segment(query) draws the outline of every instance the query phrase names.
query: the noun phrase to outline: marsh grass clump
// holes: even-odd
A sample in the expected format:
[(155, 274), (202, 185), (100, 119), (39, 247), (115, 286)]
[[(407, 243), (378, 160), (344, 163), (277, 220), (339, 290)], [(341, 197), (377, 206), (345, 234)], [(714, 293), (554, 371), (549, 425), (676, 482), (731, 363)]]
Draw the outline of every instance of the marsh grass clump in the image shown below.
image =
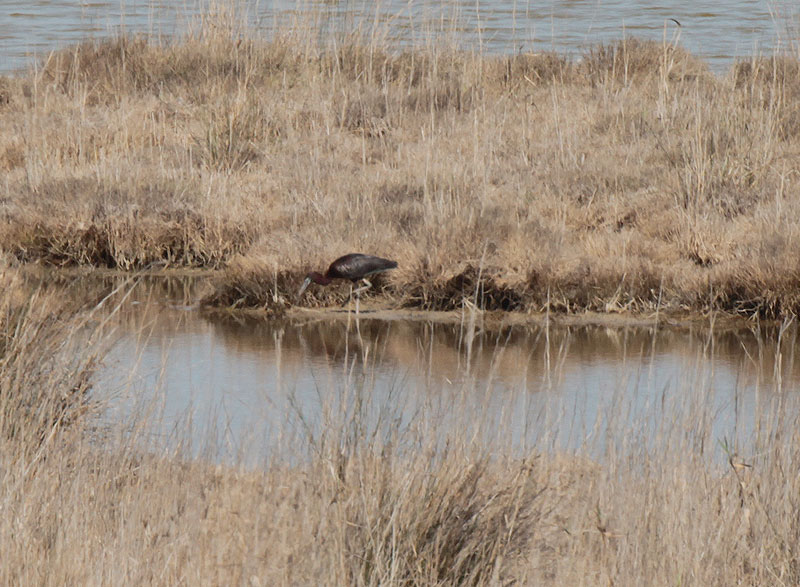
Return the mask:
[(488, 61), (483, 65), (488, 85), (493, 78), (494, 83), (502, 84), (511, 89), (519, 90), (519, 86), (569, 82), (573, 79), (575, 64), (562, 55), (555, 53), (521, 53)]
[(304, 275), (287, 274), (276, 267), (271, 271), (265, 270), (264, 265), (243, 257), (234, 258), (217, 281), (214, 290), (203, 299), (203, 305), (211, 307), (222, 307), (231, 309), (260, 307), (273, 309), (286, 307), (294, 298), (291, 293), (296, 293), (301, 284)]
[(652, 82), (665, 81), (676, 83), (695, 81), (712, 82), (712, 76), (706, 64), (673, 43), (663, 43), (632, 38), (628, 38), (608, 44), (601, 44), (590, 48), (581, 61), (580, 66), (581, 73), (596, 83), (618, 82), (617, 83), (645, 85)]
[(127, 93), (154, 90), (159, 83), (165, 81), (169, 73), (174, 70), (166, 53), (150, 45), (143, 39), (124, 36), (114, 39), (81, 43), (72, 48), (56, 52), (45, 62), (40, 74), (42, 82), (56, 85), (65, 94), (72, 95), (82, 92), (89, 105), (112, 104)]
[(198, 162), (216, 170), (230, 173), (249, 165), (255, 165), (263, 156), (255, 146), (264, 142), (265, 122), (270, 115), (262, 109), (258, 103), (243, 102), (239, 99), (224, 100), (218, 107), (208, 110), (208, 118), (202, 121), (203, 134), (195, 139), (199, 149)]
[(188, 188), (172, 184), (108, 185), (93, 178), (71, 178), (44, 182), (26, 195), (30, 203), (27, 207), (15, 206), (7, 212), (4, 237), (10, 243), (5, 251), (21, 261), (42, 261), (55, 266), (82, 265), (130, 270), (151, 267), (219, 267), (236, 252), (247, 246), (247, 237), (242, 227), (215, 217), (203, 216), (190, 209), (180, 191)]
[(776, 55), (767, 57), (754, 57), (750, 60), (740, 61), (735, 64), (732, 71), (733, 80), (738, 88), (748, 88), (752, 91), (758, 88), (762, 90), (772, 88), (783, 93), (792, 99), (800, 98), (800, 82), (798, 78), (800, 74), (800, 64), (797, 59), (786, 55)]
[[(525, 553), (543, 514), (537, 501), (545, 489), (539, 488), (531, 469), (525, 462), (512, 464), (504, 473), (508, 479), (497, 484), (497, 470), (483, 458), (460, 458), (454, 455), (442, 455), (442, 460), (428, 468), (419, 460), (367, 458), (358, 457), (343, 465), (339, 486), (334, 497), (336, 515), (342, 515), (342, 551), (346, 582), (365, 584), (397, 583), (478, 585), (507, 576), (509, 570)], [(374, 481), (359, 488), (347, 476)]]
[[(5, 265), (2, 277), (3, 291), (0, 302), (0, 442), (3, 461), (7, 464), (17, 458), (28, 459), (41, 450), (42, 445), (59, 438), (63, 432), (86, 425), (96, 406), (90, 395), (93, 376), (100, 354), (100, 347), (96, 347), (78, 309), (60, 299), (55, 294), (31, 289)], [(86, 335), (89, 345), (77, 339)]]

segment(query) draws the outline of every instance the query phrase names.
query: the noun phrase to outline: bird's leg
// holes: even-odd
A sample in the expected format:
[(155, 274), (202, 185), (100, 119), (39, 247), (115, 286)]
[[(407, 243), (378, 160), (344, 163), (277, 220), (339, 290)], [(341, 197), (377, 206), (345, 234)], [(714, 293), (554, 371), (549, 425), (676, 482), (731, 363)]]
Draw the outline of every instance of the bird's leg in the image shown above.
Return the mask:
[(348, 296), (341, 305), (340, 307), (343, 307), (347, 305), (350, 301), (353, 295), (353, 287), (351, 282), (350, 288), (350, 292)]
[(365, 278), (362, 278), (362, 280), (366, 285), (360, 287), (353, 291), (355, 295), (359, 296), (361, 292), (365, 291), (371, 288), (372, 286), (371, 282)]
[(358, 288), (352, 292), (355, 294), (356, 306), (356, 320), (358, 320), (360, 300), (360, 296), (361, 292), (365, 291), (373, 286), (366, 278), (362, 278), (362, 281), (367, 285)]

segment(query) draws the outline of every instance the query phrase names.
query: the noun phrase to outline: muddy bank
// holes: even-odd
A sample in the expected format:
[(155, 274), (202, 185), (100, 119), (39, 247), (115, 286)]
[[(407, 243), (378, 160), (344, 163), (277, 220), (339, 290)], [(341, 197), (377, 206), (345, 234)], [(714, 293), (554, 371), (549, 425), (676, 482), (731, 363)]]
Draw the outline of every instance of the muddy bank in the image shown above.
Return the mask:
[[(355, 322), (355, 302), (341, 306), (349, 291), (348, 285), (333, 286), (327, 297), (321, 299), (309, 293), (300, 300), (296, 298), (296, 289), (287, 289), (287, 295), (255, 305), (239, 304), (220, 304), (216, 296), (226, 282), (224, 272), (200, 269), (165, 269), (130, 272), (90, 267), (70, 267), (54, 268), (39, 264), (25, 264), (15, 267), (5, 266), (5, 274), (17, 275), (27, 294), (40, 289), (59, 295), (74, 306), (88, 305), (92, 307), (101, 302), (111, 305), (131, 295), (139, 303), (165, 304), (188, 310), (198, 310), (210, 317), (225, 320), (287, 320), (301, 323), (322, 321)], [(464, 300), (461, 307), (448, 310), (426, 310), (404, 305), (402, 297), (393, 296), (386, 288), (382, 292), (364, 295), (359, 305), (359, 318), (367, 320), (392, 321), (419, 321), (431, 323), (468, 325), (471, 321), (477, 328), (493, 331), (511, 326), (595, 326), (613, 328), (667, 328), (679, 329), (686, 327), (712, 328), (716, 331), (751, 329), (755, 324), (768, 325), (778, 324), (773, 319), (753, 322), (751, 317), (721, 311), (705, 312), (663, 309), (657, 312), (638, 312), (631, 310), (611, 312), (596, 312), (585, 310), (570, 312), (551, 310), (516, 312), (481, 309), (469, 300)]]

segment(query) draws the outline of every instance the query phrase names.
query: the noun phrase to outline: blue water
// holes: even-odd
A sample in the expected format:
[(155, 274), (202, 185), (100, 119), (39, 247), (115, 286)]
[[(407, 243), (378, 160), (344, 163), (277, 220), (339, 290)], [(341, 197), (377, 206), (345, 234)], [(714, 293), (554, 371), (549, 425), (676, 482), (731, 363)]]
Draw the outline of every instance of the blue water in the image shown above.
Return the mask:
[[(790, 0), (735, 0), (723, 2), (712, 0), (665, 0), (658, 2), (611, 0), (547, 0), (541, 1), (453, 0), (441, 3), (430, 0), (375, 0), (311, 1), (274, 0), (261, 2), (176, 0), (3, 0), (0, 4), (0, 72), (11, 72), (45, 58), (50, 51), (71, 45), (87, 38), (100, 38), (126, 31), (168, 40), (198, 27), (201, 15), (207, 14), (208, 6), (233, 5), (250, 27), (249, 33), (268, 37), (275, 27), (294, 26), (298, 20), (311, 23), (312, 33), (325, 37), (359, 28), (398, 46), (442, 41), (453, 42), (467, 49), (498, 52), (555, 50), (577, 56), (590, 45), (631, 35), (653, 39), (676, 41), (689, 50), (707, 59), (715, 71), (724, 72), (735, 58), (792, 46), (797, 40), (798, 7)], [(679, 28), (671, 19), (682, 23)]]

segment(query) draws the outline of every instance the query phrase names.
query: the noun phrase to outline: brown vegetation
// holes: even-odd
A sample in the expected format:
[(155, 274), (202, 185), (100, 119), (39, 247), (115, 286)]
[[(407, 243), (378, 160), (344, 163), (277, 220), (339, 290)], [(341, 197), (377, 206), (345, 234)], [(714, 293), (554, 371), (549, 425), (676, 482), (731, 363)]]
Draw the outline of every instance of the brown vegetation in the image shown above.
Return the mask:
[[(269, 42), (235, 36), (228, 27), (208, 25), (199, 35), (165, 47), (130, 37), (85, 44), (53, 54), (38, 71), (0, 83), (0, 165), (5, 171), (0, 246), (22, 260), (123, 268), (188, 266), (226, 269), (211, 304), (279, 307), (289, 299), (303, 273), (345, 252), (360, 251), (392, 257), (401, 263), (382, 289), (399, 304), (430, 309), (458, 308), (467, 297), (484, 308), (514, 310), (719, 310), (771, 316), (794, 312), (800, 307), (800, 217), (797, 203), (800, 139), (798, 60), (766, 57), (737, 64), (727, 76), (714, 77), (701, 62), (673, 46), (630, 40), (595, 48), (575, 62), (553, 54), (485, 56), (429, 48), (396, 53), (354, 37), (323, 46), (289, 33)], [(307, 302), (326, 303), (339, 293), (317, 291)]]
[(182, 464), (170, 458), (121, 452), (97, 453), (83, 447), (51, 452), (36, 474), (25, 476), (21, 466), (10, 467), (4, 475), (0, 533), (4, 546), (3, 581), (11, 584), (52, 583), (220, 584), (289, 585), (305, 584), (360, 585), (545, 584), (559, 585), (634, 584), (665, 585), (796, 584), (800, 578), (797, 565), (798, 519), (797, 453), (782, 447), (757, 463), (735, 463), (726, 474), (710, 475), (695, 454), (635, 455), (638, 472), (621, 457), (615, 469), (606, 469), (572, 458), (503, 459), (492, 464), (459, 448), (434, 459), (423, 454), (390, 457), (361, 446), (345, 457), (326, 451), (307, 466), (256, 473), (199, 463)]
[(8, 269), (3, 262), (0, 286), (0, 445), (0, 467), (3, 471), (14, 463), (20, 462), (28, 471), (41, 457), (42, 449), (73, 424), (83, 422), (94, 407), (89, 394), (99, 348), (88, 331), (83, 331), (87, 318), (76, 317), (75, 310), (55, 295), (39, 291), (27, 296), (19, 276)]

